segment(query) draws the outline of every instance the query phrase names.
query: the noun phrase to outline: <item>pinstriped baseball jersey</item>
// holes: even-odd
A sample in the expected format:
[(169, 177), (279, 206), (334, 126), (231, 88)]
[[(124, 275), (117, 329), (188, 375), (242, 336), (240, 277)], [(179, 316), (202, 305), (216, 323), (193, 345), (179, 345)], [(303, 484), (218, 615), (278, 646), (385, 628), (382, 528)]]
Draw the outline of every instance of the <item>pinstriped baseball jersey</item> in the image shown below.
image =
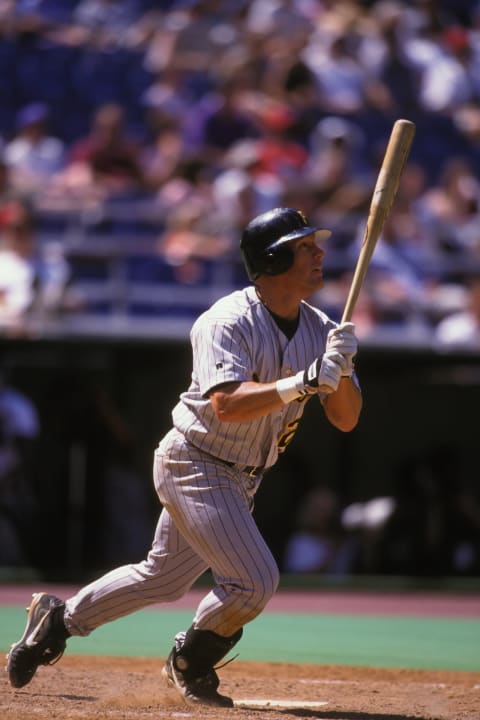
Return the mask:
[(328, 331), (336, 325), (321, 311), (305, 302), (301, 303), (298, 327), (290, 341), (279, 328), (271, 315), (259, 298), (254, 287), (250, 286), (220, 299), (195, 322), (191, 331), (193, 354), (193, 370), (190, 388), (182, 394), (172, 414), (174, 425), (194, 446), (225, 461), (248, 466), (272, 466), (293, 436), (303, 413), (305, 398), (293, 402), (268, 415), (246, 423), (225, 423), (218, 420), (207, 397), (209, 391), (222, 383), (254, 380), (265, 383), (289, 376), (307, 367), (324, 352)]
[[(155, 452), (153, 473), (155, 486), (162, 507), (150, 551), (144, 561), (124, 565), (85, 586), (65, 602), (64, 625), (72, 635), (87, 635), (101, 625), (155, 602), (170, 602), (183, 596), (208, 567), (216, 585), (200, 600), (190, 630), (178, 634), (163, 671), (185, 699), (224, 706), (227, 698), (216, 694), (215, 666), (239, 639), (242, 627), (260, 614), (278, 587), (280, 570), (253, 517), (254, 499), (265, 469), (272, 466), (295, 434), (309, 396), (305, 394), (256, 419), (243, 422), (220, 422), (208, 397), (213, 389), (227, 383), (256, 382), (269, 385), (266, 392), (260, 392), (259, 407), (277, 407), (286, 387), (281, 388), (276, 402), (270, 389), (277, 380), (298, 374), (301, 383), (304, 371), (325, 352), (328, 332), (337, 325), (318, 309), (302, 300), (295, 322), (271, 314), (252, 285), (222, 298), (196, 320), (191, 331), (193, 366), (190, 385), (172, 411), (173, 427), (161, 440)], [(270, 274), (286, 272), (283, 261), (299, 258), (292, 280), (302, 288), (320, 285), (322, 252), (315, 243), (314, 230), (299, 211), (281, 207), (254, 220), (241, 241), (250, 277), (270, 273), (268, 245), (274, 236), (284, 244), (304, 236), (295, 253), (280, 254)], [(352, 402), (346, 387), (347, 402), (341, 392), (328, 417), (339, 414), (338, 427), (355, 423), (360, 403)], [(23, 638), (8, 657), (24, 658), (29, 651), (34, 671), (43, 660), (37, 648), (28, 650)], [(264, 255), (248, 250), (245, 239), (263, 246)], [(281, 282), (267, 286), (277, 299)], [(11, 679), (15, 663), (9, 660)], [(257, 394), (245, 392), (249, 400)]]
[[(263, 418), (243, 423), (223, 423), (218, 421), (208, 398), (208, 391), (223, 383), (254, 380), (267, 382), (291, 375), (307, 367), (324, 351), (328, 331), (336, 325), (324, 313), (304, 302), (300, 306), (298, 327), (289, 341), (251, 286), (226, 296), (199, 317), (192, 328), (193, 369), (190, 387), (181, 397), (173, 412), (174, 427), (162, 440), (156, 452), (154, 473), (156, 489), (163, 506), (151, 551), (144, 562), (119, 568), (87, 586), (67, 601), (65, 619), (72, 634), (86, 635), (98, 626), (153, 602), (169, 601), (183, 595), (201, 573), (210, 566), (218, 585), (201, 602), (195, 615), (195, 626), (228, 636), (258, 615), (275, 590), (278, 580), (278, 567), (252, 516), (253, 499), (262, 476), (253, 478), (241, 472), (243, 466), (271, 466), (293, 437), (305, 406), (305, 399), (291, 402)], [(239, 466), (230, 468), (222, 460)]]

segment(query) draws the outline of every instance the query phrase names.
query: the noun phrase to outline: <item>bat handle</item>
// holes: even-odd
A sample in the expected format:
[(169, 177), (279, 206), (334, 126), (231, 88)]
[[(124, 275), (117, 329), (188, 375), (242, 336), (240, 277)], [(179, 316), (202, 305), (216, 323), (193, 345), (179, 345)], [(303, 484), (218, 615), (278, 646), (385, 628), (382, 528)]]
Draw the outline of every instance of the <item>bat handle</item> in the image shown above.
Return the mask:
[(347, 300), (343, 313), (341, 320), (341, 324), (352, 321), (353, 312), (354, 308), (354, 303), (353, 301), (349, 302)]

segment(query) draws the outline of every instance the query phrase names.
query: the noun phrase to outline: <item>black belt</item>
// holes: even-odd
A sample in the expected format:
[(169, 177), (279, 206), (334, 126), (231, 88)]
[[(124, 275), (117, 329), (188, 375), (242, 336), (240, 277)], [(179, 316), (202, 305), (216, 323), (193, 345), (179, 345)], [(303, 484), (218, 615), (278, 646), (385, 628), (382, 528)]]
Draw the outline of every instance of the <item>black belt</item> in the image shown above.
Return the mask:
[(241, 472), (251, 477), (257, 477), (263, 475), (266, 470), (265, 466), (246, 466), (242, 467), (237, 465), (238, 464), (234, 462), (224, 461), (226, 465), (230, 467), (234, 467)]

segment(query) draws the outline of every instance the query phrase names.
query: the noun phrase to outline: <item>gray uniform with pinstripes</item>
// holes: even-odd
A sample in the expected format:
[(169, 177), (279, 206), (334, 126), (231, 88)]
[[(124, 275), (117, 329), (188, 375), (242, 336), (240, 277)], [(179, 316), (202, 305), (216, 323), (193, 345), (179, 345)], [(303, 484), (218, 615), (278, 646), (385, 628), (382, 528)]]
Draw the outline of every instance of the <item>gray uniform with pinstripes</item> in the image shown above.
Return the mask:
[(154, 482), (163, 507), (151, 549), (145, 561), (116, 569), (81, 590), (67, 602), (66, 623), (72, 635), (86, 635), (98, 626), (153, 603), (173, 601), (186, 593), (195, 581), (207, 568), (211, 568), (217, 586), (200, 601), (194, 621), (196, 627), (229, 636), (260, 613), (276, 590), (279, 577), (277, 566), (251, 515), (252, 501), (262, 476), (252, 477), (243, 471), (246, 466), (272, 466), (293, 436), (304, 409), (304, 401), (294, 401), (265, 417), (247, 423), (222, 423), (216, 417), (207, 396), (208, 391), (222, 383), (254, 380), (268, 382), (293, 374), (309, 366), (325, 349), (327, 333), (335, 324), (321, 311), (302, 301), (298, 328), (290, 342), (280, 329), (251, 286), (218, 301), (196, 321), (192, 329), (193, 369), (190, 387), (173, 410), (173, 428), (160, 443), (154, 457)]

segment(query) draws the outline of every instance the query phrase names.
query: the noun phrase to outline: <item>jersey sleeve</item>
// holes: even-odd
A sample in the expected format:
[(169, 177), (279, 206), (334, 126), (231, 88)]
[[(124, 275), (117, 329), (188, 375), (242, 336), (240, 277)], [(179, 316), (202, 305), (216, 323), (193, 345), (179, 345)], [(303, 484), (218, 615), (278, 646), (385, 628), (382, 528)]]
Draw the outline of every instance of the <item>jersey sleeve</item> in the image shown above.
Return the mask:
[(193, 325), (191, 336), (193, 355), (193, 374), (198, 384), (200, 392), (204, 397), (215, 387), (228, 382), (242, 382), (252, 379), (252, 363), (247, 340), (239, 324), (215, 320), (209, 320)]

